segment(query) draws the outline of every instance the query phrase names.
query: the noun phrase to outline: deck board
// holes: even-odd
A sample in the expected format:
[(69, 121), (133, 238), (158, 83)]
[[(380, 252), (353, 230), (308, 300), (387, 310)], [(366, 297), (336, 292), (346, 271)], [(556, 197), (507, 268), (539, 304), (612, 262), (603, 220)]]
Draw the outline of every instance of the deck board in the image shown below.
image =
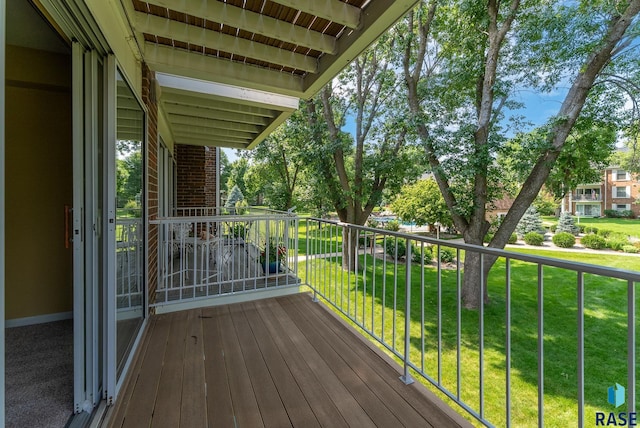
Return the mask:
[(205, 381), (207, 388), (208, 425), (213, 428), (221, 427), (222, 428), (231, 427), (235, 426), (233, 407), (229, 383), (227, 377), (227, 370), (225, 362), (221, 333), (220, 318), (225, 316), (223, 312), (218, 308), (202, 308), (203, 326), (203, 334), (205, 358)]
[(384, 426), (457, 427), (470, 425), (433, 395), (417, 385), (406, 386), (398, 379), (399, 369), (388, 357), (372, 347), (341, 320), (321, 305), (310, 301), (308, 294), (295, 295), (153, 316), (128, 382), (109, 418), (108, 426), (211, 427), (365, 427)]

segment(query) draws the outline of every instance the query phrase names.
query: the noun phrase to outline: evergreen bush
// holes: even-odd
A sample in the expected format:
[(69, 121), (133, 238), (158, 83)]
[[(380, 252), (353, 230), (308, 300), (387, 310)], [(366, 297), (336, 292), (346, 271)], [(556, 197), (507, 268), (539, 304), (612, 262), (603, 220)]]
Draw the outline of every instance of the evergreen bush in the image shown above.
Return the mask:
[(602, 236), (594, 234), (589, 234), (582, 237), (581, 242), (584, 247), (592, 249), (600, 249), (605, 248), (606, 244), (605, 240)]
[(387, 230), (397, 232), (395, 231), (399, 231), (400, 227), (400, 223), (396, 220), (387, 221), (384, 228)]
[(563, 248), (572, 248), (575, 244), (575, 237), (572, 233), (566, 232), (561, 232), (555, 234), (552, 239), (553, 243), (557, 246)]
[(403, 258), (406, 254), (406, 245), (404, 239), (387, 239), (385, 246), (385, 250), (388, 255), (392, 257), (396, 260)]
[(540, 216), (534, 206), (530, 206), (525, 213), (521, 219), (516, 228), (516, 232), (519, 236), (523, 236), (530, 232), (535, 232), (544, 236), (546, 231), (542, 224), (542, 220)]
[(537, 246), (541, 246), (544, 240), (544, 235), (534, 231), (533, 231), (526, 233), (524, 236), (524, 240), (526, 244), (531, 245)]
[(516, 233), (512, 233), (508, 241), (509, 244), (516, 244), (518, 239), (518, 238)]
[[(564, 232), (569, 233), (575, 236), (580, 232), (580, 228), (575, 224), (573, 216), (567, 212), (563, 212), (560, 216), (557, 227), (556, 233), (562, 233)], [(580, 225), (583, 227), (585, 225)]]
[(424, 262), (425, 263), (430, 263), (433, 258), (432, 247), (428, 245), (424, 245), (424, 254), (422, 251), (422, 247), (419, 243), (415, 243), (412, 247), (412, 261), (418, 263)]
[(440, 261), (444, 263), (450, 263), (454, 262), (456, 253), (454, 249), (448, 248), (441, 248), (440, 253)]
[(626, 253), (631, 253), (635, 254), (640, 252), (640, 250), (638, 247), (631, 245), (625, 245), (622, 247), (622, 251)]

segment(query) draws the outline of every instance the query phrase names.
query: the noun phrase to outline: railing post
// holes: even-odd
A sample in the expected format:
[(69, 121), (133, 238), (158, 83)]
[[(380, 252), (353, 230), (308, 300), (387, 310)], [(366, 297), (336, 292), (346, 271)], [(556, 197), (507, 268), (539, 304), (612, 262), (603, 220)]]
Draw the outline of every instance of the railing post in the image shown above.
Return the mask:
[(409, 375), (410, 347), (410, 328), (411, 320), (410, 316), (411, 296), (411, 256), (412, 252), (411, 245), (411, 240), (407, 238), (406, 241), (405, 266), (405, 320), (404, 349), (404, 359), (403, 357), (404, 374), (399, 378), (407, 385), (414, 383), (414, 379)]

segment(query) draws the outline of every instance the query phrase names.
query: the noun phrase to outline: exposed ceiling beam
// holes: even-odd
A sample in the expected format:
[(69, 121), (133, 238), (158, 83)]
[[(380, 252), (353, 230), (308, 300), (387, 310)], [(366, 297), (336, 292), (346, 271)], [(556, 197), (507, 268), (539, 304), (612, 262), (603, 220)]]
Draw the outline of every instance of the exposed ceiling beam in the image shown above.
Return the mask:
[(175, 105), (176, 104), (165, 103), (163, 106), (169, 115), (169, 120), (171, 123), (171, 116), (175, 114), (200, 118), (229, 121), (257, 125), (265, 126), (269, 124), (270, 120), (266, 118), (236, 113), (217, 111), (195, 107)]
[(315, 31), (310, 31), (305, 28), (238, 7), (217, 1), (189, 0), (153, 0), (148, 3), (183, 13), (244, 30), (297, 45), (299, 45), (323, 52), (332, 54), (335, 50), (335, 38)]
[(275, 93), (224, 84), (193, 79), (176, 76), (171, 76), (161, 73), (157, 73), (156, 77), (163, 90), (169, 94), (176, 93), (198, 98), (205, 98), (211, 100), (215, 100), (256, 107), (263, 110), (270, 111), (274, 109), (281, 110), (296, 110), (299, 106), (299, 98)]
[(189, 116), (173, 115), (171, 117), (171, 124), (174, 126), (179, 125), (183, 125), (213, 129), (221, 129), (241, 131), (254, 134), (258, 134), (263, 128), (253, 125), (242, 123), (227, 121), (199, 118)]
[(246, 149), (252, 149), (270, 135), (273, 131), (290, 117), (293, 112), (282, 112), (279, 116), (274, 119), (251, 143)]
[(184, 134), (201, 135), (204, 139), (208, 136), (230, 137), (245, 140), (250, 140), (258, 134), (256, 133), (249, 133), (240, 131), (199, 127), (195, 126), (174, 124), (173, 128), (176, 135), (186, 135)]
[(158, 72), (208, 81), (213, 81), (230, 85), (249, 88), (296, 97), (300, 97), (303, 92), (303, 82), (302, 77), (291, 74), (265, 69), (260, 67), (213, 57), (202, 54), (148, 42), (144, 44), (145, 54), (145, 60), (151, 69)]
[[(229, 143), (242, 144), (248, 146), (253, 140), (253, 138), (241, 138), (230, 136), (205, 135), (201, 134), (196, 134), (185, 132), (186, 133), (174, 132), (176, 139), (186, 139), (206, 141), (208, 140), (211, 141), (219, 142), (221, 141)], [(214, 143), (210, 143), (207, 145), (214, 145)]]
[(363, 11), (360, 28), (344, 34), (337, 40), (337, 57), (324, 56), (319, 59), (320, 65), (319, 74), (306, 74), (304, 94), (301, 98), (308, 99), (314, 96), (317, 92), (361, 53), (382, 34), (386, 31), (401, 17), (405, 16), (416, 4), (418, 0), (376, 0), (369, 3)]
[(318, 68), (318, 63), (316, 58), (292, 52), (287, 50), (237, 37), (200, 27), (136, 11), (135, 19), (137, 31), (201, 46), (263, 61), (308, 72), (315, 73)]
[(273, 117), (274, 110), (244, 105), (231, 102), (226, 102), (204, 97), (199, 97), (192, 93), (184, 91), (163, 89), (162, 101), (169, 103), (192, 106), (213, 110), (230, 112), (261, 117)]
[(203, 146), (208, 146), (225, 147), (239, 149), (247, 149), (248, 145), (247, 143), (230, 142), (222, 139), (203, 139), (191, 138), (182, 136), (180, 137), (176, 136), (175, 141), (176, 144), (192, 145)]
[(347, 3), (336, 0), (270, 0), (276, 3), (313, 15), (317, 16), (342, 25), (352, 29), (357, 29), (360, 23), (361, 13), (360, 9)]

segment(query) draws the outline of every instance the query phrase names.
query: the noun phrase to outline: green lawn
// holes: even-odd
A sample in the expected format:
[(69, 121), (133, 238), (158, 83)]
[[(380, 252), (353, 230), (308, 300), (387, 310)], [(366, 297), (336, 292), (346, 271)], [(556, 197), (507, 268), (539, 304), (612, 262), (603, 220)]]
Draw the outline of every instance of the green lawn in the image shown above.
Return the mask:
[[(615, 382), (626, 385), (626, 287), (623, 282), (585, 274), (585, 415), (587, 426), (595, 422), (595, 412), (615, 410), (607, 403), (607, 388)], [(545, 422), (546, 426), (575, 426), (577, 419), (577, 366), (576, 275), (556, 268), (544, 268), (544, 274)], [(320, 271), (321, 285), (320, 289), (360, 323), (399, 349), (403, 349), (405, 265), (382, 264), (381, 260), (362, 256), (360, 264), (366, 263), (367, 281), (356, 281), (353, 275), (349, 276), (340, 269), (341, 259), (314, 260), (311, 265)], [(512, 426), (535, 426), (537, 422), (538, 359), (537, 354), (537, 266), (528, 263), (511, 261), (512, 291), (512, 341), (511, 346)], [(482, 369), (485, 388), (485, 416), (497, 426), (505, 426), (504, 404), (505, 390), (505, 261), (499, 258), (491, 272), (488, 286), (492, 302), (485, 308), (484, 331), (485, 354)], [(437, 271), (432, 267), (411, 266), (411, 360), (434, 379), (438, 379)], [(440, 341), (442, 384), (455, 394), (456, 388), (456, 310), (457, 306), (456, 275), (455, 270), (443, 270), (441, 296), (442, 320)], [(478, 408), (479, 359), (478, 312), (465, 310), (462, 314), (461, 335), (461, 396), (471, 407)], [(640, 257), (609, 256), (528, 250), (518, 251), (640, 271)], [(299, 274), (305, 279), (305, 265), (301, 262)], [(424, 322), (420, 308), (421, 299), (425, 302)], [(345, 285), (339, 286), (341, 277)], [(422, 274), (425, 286), (421, 287)]]
[[(640, 237), (640, 219), (603, 218), (579, 217), (579, 224), (602, 229), (608, 229), (614, 232), (621, 233), (628, 236)], [(543, 216), (543, 223), (546, 227), (557, 223), (558, 219), (553, 216)], [(574, 216), (576, 224), (578, 224), (578, 218)]]

